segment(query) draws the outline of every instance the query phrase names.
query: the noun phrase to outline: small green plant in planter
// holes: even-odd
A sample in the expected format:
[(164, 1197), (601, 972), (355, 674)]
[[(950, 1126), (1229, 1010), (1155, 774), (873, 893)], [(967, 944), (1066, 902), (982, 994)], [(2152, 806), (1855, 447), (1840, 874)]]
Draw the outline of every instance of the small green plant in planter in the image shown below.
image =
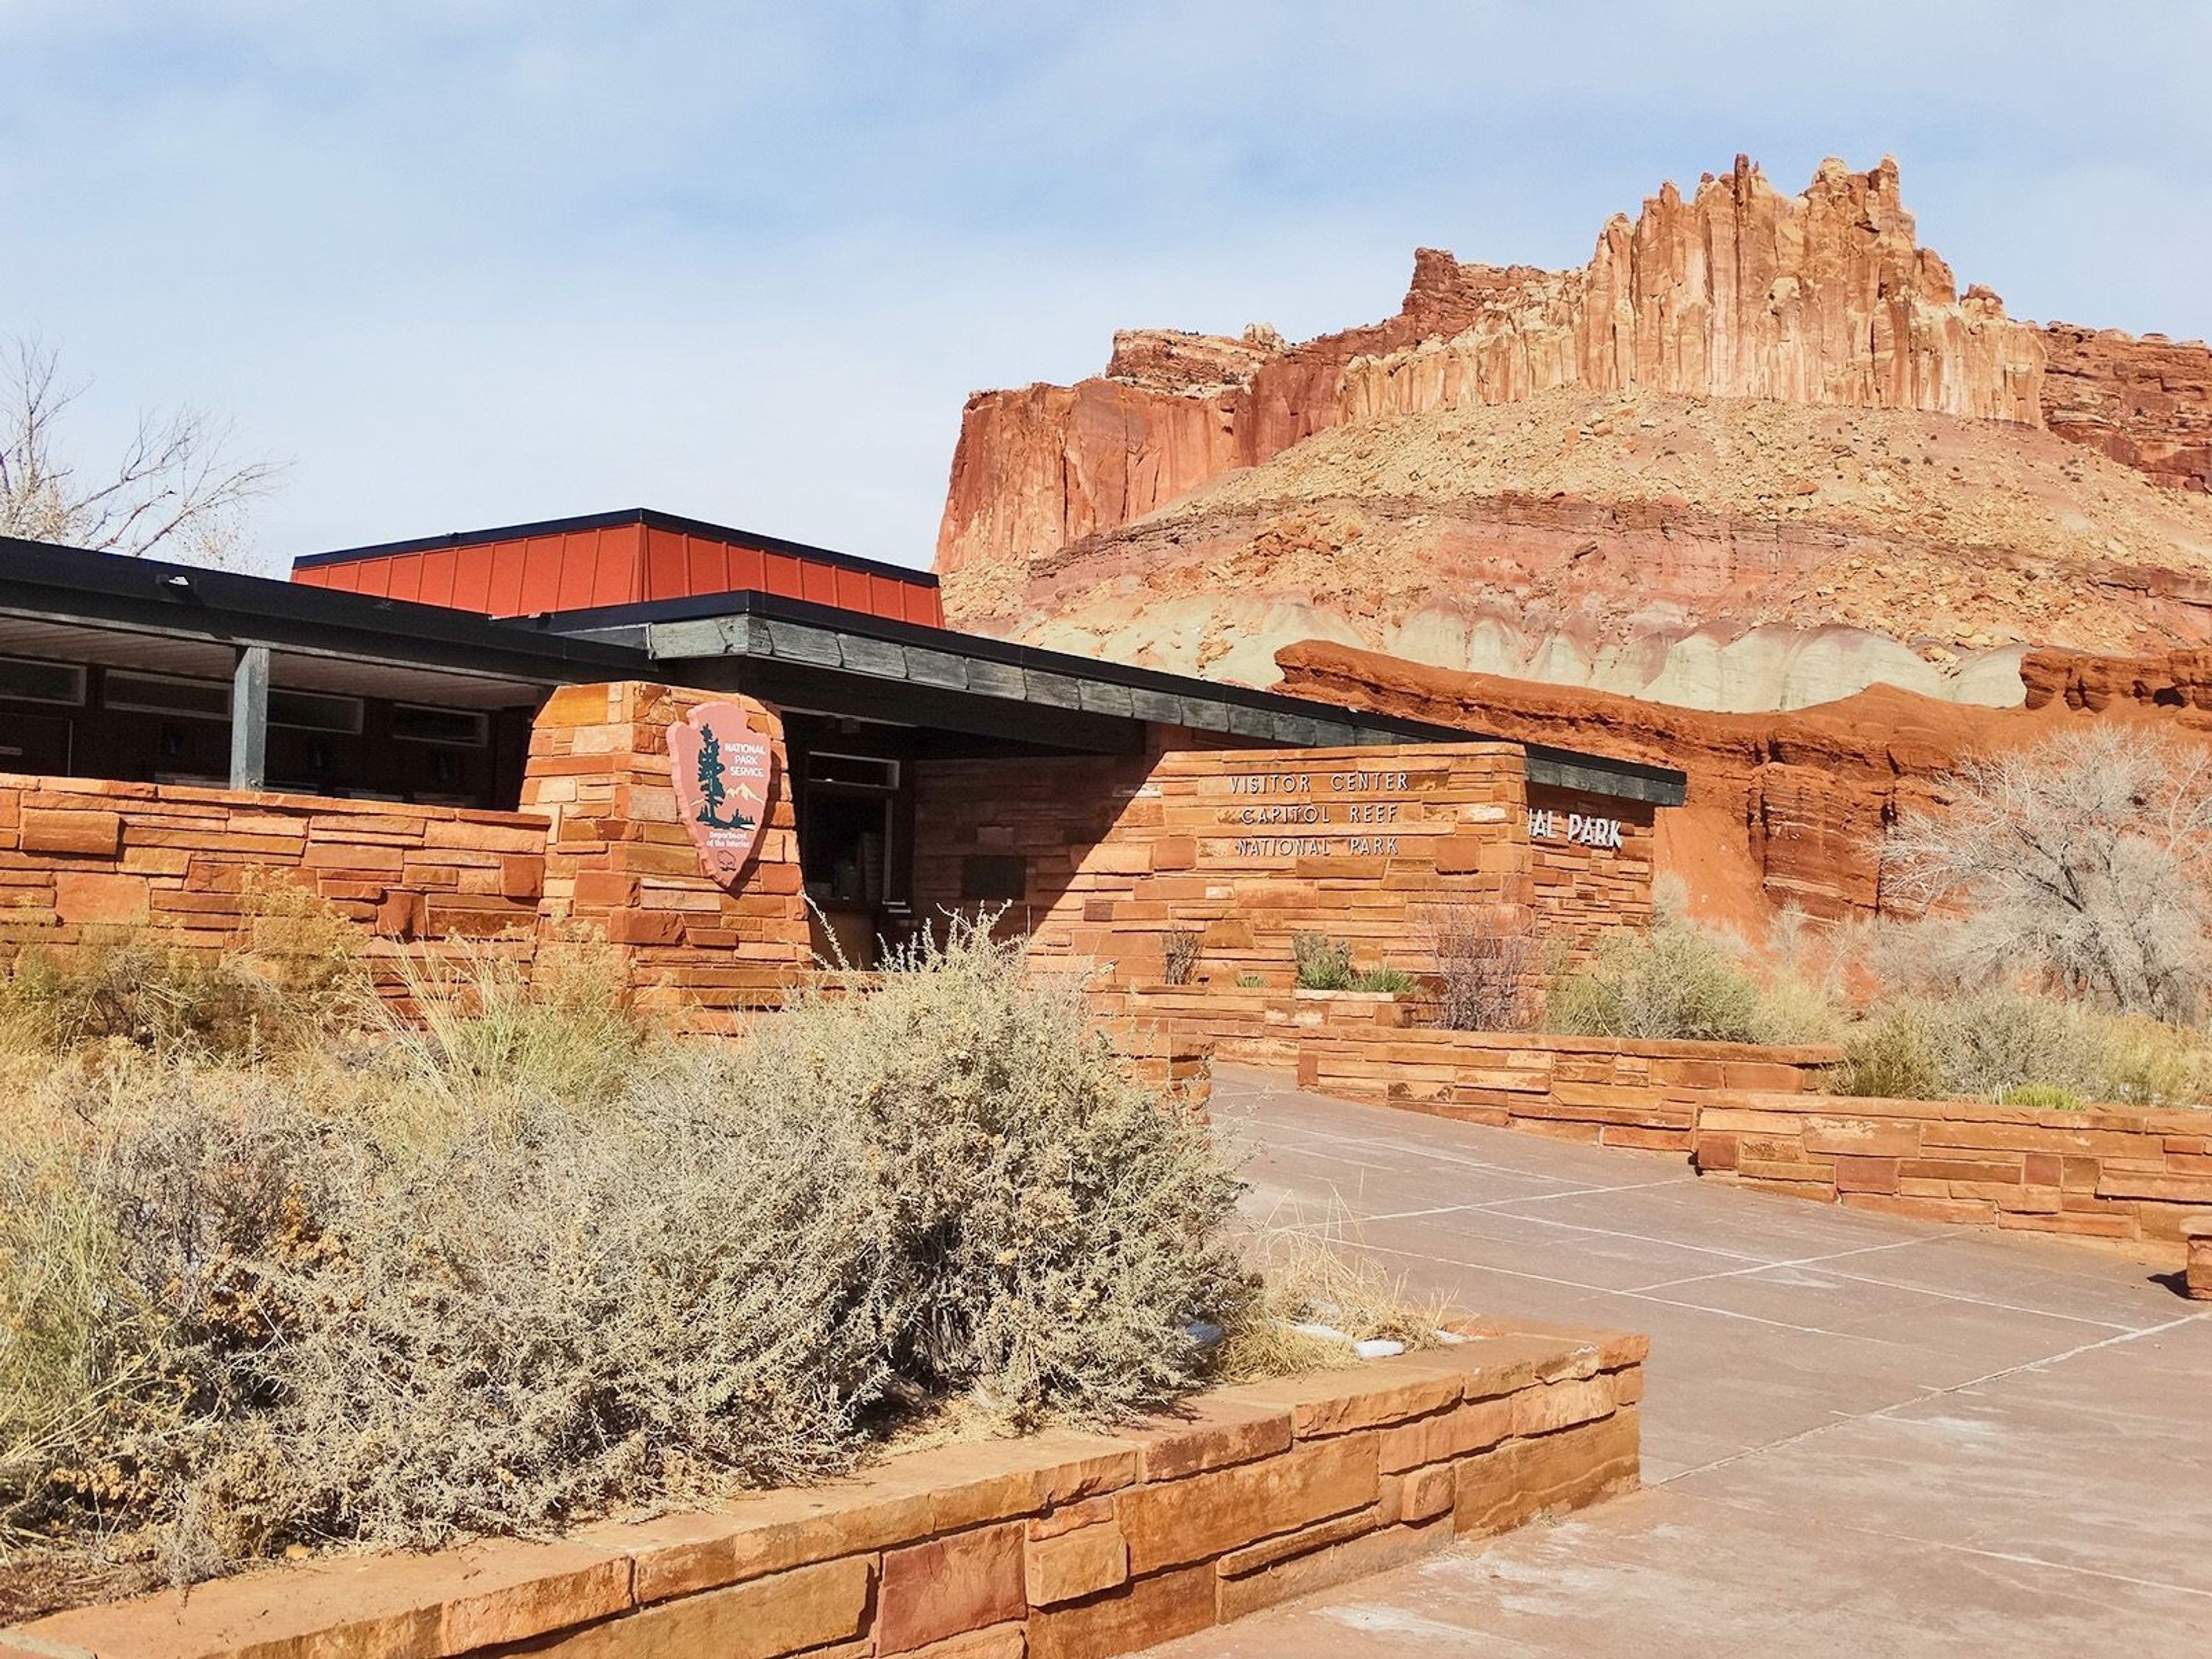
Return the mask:
[(1317, 933), (1305, 932), (1293, 935), (1292, 948), (1297, 967), (1297, 983), (1300, 989), (1327, 991), (1351, 989), (1354, 975), (1349, 943)]
[(2076, 1112), (2087, 1109), (2087, 1103), (2074, 1091), (2057, 1085), (2031, 1081), (2002, 1092), (2000, 1103), (2036, 1110)]
[(1348, 988), (1356, 991), (1403, 995), (1419, 990), (1419, 981), (1414, 975), (1397, 968), (1383, 966), (1357, 970), (1352, 975)]
[(1255, 973), (1245, 973), (1238, 975), (1235, 982), (1241, 988), (1265, 988), (1267, 984), (1265, 975)]

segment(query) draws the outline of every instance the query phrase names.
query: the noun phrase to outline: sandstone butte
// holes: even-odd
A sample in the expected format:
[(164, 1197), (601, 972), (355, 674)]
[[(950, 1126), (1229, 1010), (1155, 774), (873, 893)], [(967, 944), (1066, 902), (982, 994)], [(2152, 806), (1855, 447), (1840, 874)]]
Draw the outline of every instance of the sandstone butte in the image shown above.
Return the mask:
[(1741, 710), (1797, 706), (1885, 682), (1971, 702), (2017, 702), (2021, 653), (2048, 644), (2115, 656), (2212, 644), (2212, 355), (2203, 345), (2018, 320), (1920, 244), (1891, 161), (1863, 173), (1828, 161), (1802, 194), (1784, 195), (1745, 158), (1686, 198), (1671, 185), (1606, 225), (1587, 265), (1567, 272), (1474, 264), (1422, 249), (1400, 312), (1382, 322), (1294, 344), (1257, 325), (1237, 338), (1148, 331), (1119, 333), (1104, 376), (975, 395), (965, 408), (937, 551), (950, 611), (961, 623), (1057, 647), (1267, 684), (1279, 646), (1321, 636), (1433, 663)]
[(1824, 920), (1907, 914), (1884, 888), (1880, 852), (1886, 828), (1902, 811), (1943, 810), (1943, 777), (1970, 755), (2000, 753), (2094, 721), (2123, 721), (2148, 736), (2212, 745), (2212, 651), (2179, 652), (2151, 659), (2098, 657), (2057, 652), (2031, 652), (2022, 662), (2023, 705), (2014, 708), (1966, 708), (1881, 685), (1829, 704), (1784, 713), (1721, 714), (1669, 707), (1601, 692), (1445, 671), (1315, 641), (1281, 652), (1285, 690), (1371, 709), (1484, 729), (1498, 735), (1683, 768), (1689, 780), (1685, 809), (1659, 816), (1656, 867), (1685, 881), (1693, 915), (1739, 927), (1754, 939), (1786, 904)]

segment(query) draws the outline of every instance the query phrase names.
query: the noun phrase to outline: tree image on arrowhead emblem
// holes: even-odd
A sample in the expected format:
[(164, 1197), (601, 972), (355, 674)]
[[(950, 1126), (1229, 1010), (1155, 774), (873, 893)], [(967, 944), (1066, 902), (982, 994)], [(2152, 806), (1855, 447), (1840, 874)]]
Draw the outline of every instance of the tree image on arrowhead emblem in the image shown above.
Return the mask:
[(745, 814), (741, 805), (732, 805), (726, 817), (722, 810), (729, 794), (720, 742), (710, 725), (701, 725), (702, 739), (697, 764), (697, 776), (702, 799), (698, 821), (714, 828), (740, 830), (751, 828), (756, 820)]

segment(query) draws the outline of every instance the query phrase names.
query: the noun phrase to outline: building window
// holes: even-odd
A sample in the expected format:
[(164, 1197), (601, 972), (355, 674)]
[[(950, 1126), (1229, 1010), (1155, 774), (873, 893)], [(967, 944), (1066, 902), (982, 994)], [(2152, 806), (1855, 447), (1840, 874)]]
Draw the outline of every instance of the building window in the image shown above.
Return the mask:
[(192, 719), (228, 721), (230, 716), (231, 687), (225, 682), (111, 670), (104, 677), (102, 702), (108, 709), (149, 713)]
[(890, 792), (898, 789), (901, 777), (900, 763), (896, 759), (817, 750), (808, 755), (806, 777), (811, 782)]
[(346, 735), (358, 735), (362, 728), (362, 702), (355, 697), (272, 689), (269, 694), (268, 720), (272, 726)]
[(391, 710), (391, 734), (395, 740), (448, 746), (483, 748), (489, 744), (489, 717), (487, 713), (395, 702)]
[(10, 658), (0, 658), (0, 698), (33, 702), (78, 705), (85, 701), (85, 672), (82, 666)]

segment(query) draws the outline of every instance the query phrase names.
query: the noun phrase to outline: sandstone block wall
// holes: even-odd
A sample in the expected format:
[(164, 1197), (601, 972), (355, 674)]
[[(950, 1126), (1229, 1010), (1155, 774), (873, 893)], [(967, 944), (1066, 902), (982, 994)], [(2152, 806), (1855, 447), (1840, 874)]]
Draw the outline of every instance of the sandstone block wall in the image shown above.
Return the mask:
[(567, 1659), (666, 1659), (677, 1654), (768, 1659), (802, 1653), (956, 1659), (1092, 1659), (1149, 1646), (1476, 1537), (1632, 1489), (1638, 1484), (1643, 1337), (1473, 1325), (1475, 1340), (1426, 1353), (1200, 1395), (1186, 1410), (1113, 1435), (1059, 1431), (895, 1457), (859, 1480), (739, 1500), (723, 1511), (591, 1527), (559, 1543), (483, 1542), (427, 1557), (347, 1557), (204, 1585), (191, 1593), (68, 1613), (0, 1633), (0, 1652), (74, 1653), (98, 1659), (272, 1659), (275, 1655), (403, 1653), (425, 1659), (530, 1652)]
[[(550, 823), (545, 848), (544, 907), (548, 921), (600, 932), (620, 954), (639, 1005), (689, 1030), (730, 1030), (747, 1010), (775, 1006), (783, 988), (810, 973), (813, 960), (781, 722), (765, 706), (740, 696), (628, 681), (556, 690), (535, 722), (521, 804)], [(734, 892), (709, 878), (679, 814), (670, 769), (667, 731), (704, 702), (738, 703), (771, 738), (776, 777), (769, 817), (751, 862)]]
[(1693, 1158), (1700, 1173), (1765, 1189), (1923, 1219), (2168, 1247), (2179, 1246), (2185, 1223), (2212, 1212), (2212, 1112), (2106, 1108), (2075, 1112), (2039, 1111), (1976, 1102), (1920, 1102), (1749, 1092), (1708, 1096), (1699, 1107)]
[[(1007, 860), (1022, 883), (1008, 921), (1030, 931), (1041, 957), (1108, 965), (1120, 980), (1158, 980), (1168, 934), (1198, 933), (1202, 976), (1218, 988), (1253, 977), (1285, 988), (1294, 979), (1293, 936), (1310, 931), (1349, 941), (1358, 965), (1433, 970), (1425, 915), (1441, 906), (1476, 905), (1509, 920), (1526, 915), (1584, 955), (1607, 928), (1650, 918), (1653, 810), (1634, 803), (1528, 789), (1517, 744), (1473, 744), (1295, 750), (1178, 750), (1134, 759), (925, 762), (917, 769), (916, 904), (924, 912), (990, 908), (974, 895), (976, 870)], [(1569, 826), (1584, 817), (1619, 823), (1619, 846), (1573, 838)], [(1531, 837), (1530, 806), (1553, 813), (1547, 834)]]
[(1379, 994), (1250, 989), (1213, 985), (1200, 988), (1151, 985), (1101, 991), (1095, 1000), (1111, 1020), (1162, 1033), (1162, 1039), (1211, 1044), (1215, 1060), (1294, 1070), (1300, 1086), (1332, 1096), (1607, 1146), (1687, 1152), (1695, 1142), (1701, 1101), (1716, 1090), (1760, 1090), (1783, 1096), (1816, 1095), (1824, 1072), (1841, 1057), (1838, 1049), (1571, 1036), (1551, 1033), (1453, 1031), (1423, 1024), (1419, 1001)]
[(210, 954), (273, 944), (268, 934), (283, 925), (250, 892), (254, 881), (297, 884), (361, 926), (369, 955), (387, 957), (402, 942), (520, 934), (523, 951), (538, 923), (547, 828), (537, 816), (89, 780), (0, 775), (0, 962), (30, 946), (64, 951), (126, 933), (147, 933), (167, 945)]

